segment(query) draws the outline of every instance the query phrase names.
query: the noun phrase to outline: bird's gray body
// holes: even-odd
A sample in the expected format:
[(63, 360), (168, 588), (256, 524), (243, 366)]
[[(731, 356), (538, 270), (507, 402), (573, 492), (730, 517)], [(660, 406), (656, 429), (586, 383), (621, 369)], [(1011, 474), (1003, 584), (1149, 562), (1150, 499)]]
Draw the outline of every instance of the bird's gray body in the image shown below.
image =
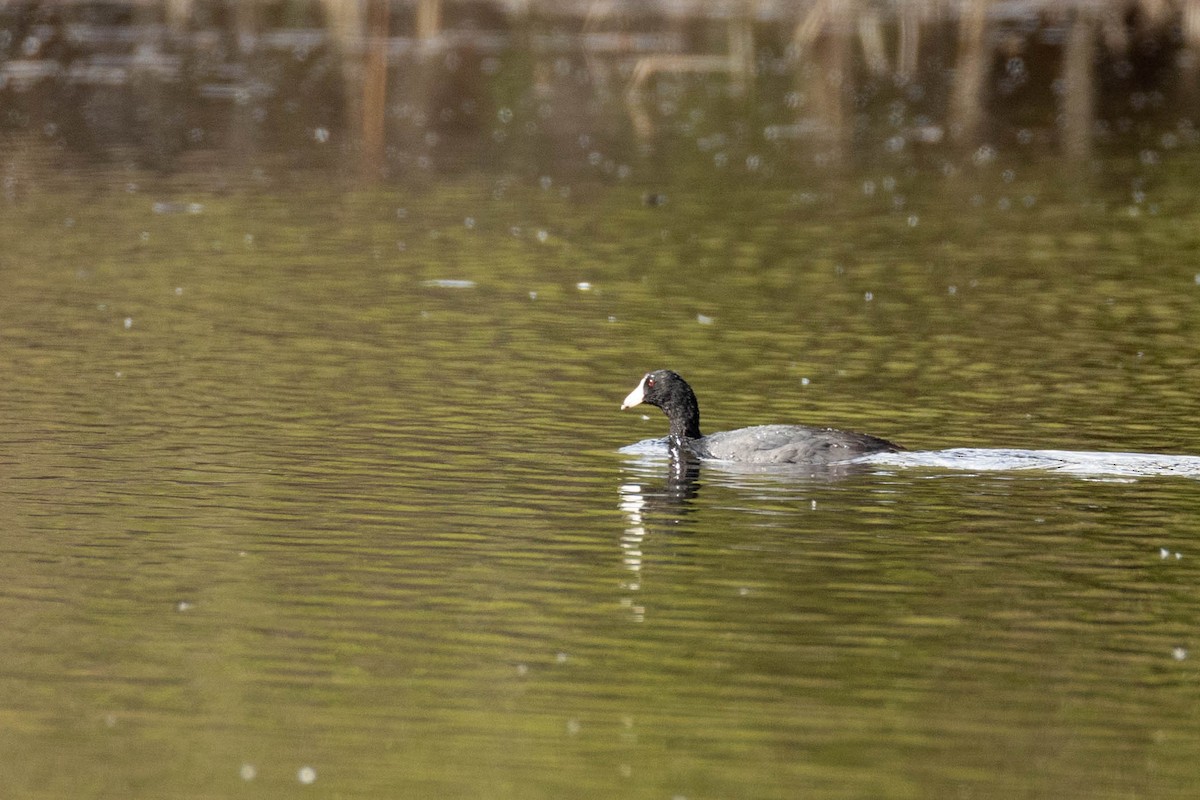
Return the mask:
[(748, 463), (771, 464), (801, 463), (806, 464), (833, 464), (861, 456), (866, 452), (879, 452), (900, 450), (898, 446), (877, 437), (850, 431), (785, 424), (772, 424), (748, 427), (734, 431), (714, 433), (700, 439), (684, 439), (683, 442), (689, 451), (702, 458)]

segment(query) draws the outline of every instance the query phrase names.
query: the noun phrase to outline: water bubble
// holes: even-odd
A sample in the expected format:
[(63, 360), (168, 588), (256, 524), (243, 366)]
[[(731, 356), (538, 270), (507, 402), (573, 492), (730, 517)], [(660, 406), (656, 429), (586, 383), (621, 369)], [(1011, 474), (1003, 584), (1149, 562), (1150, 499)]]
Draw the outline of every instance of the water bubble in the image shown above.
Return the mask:
[(507, 107), (503, 107), (498, 110), (497, 116), (500, 122), (506, 124), (512, 120), (513, 116), (513, 111)]
[(315, 769), (309, 766), (304, 766), (297, 771), (297, 779), (301, 784), (310, 785), (315, 782), (317, 775)]
[(713, 317), (702, 314), (697, 314), (697, 322), (702, 325), (711, 325), (714, 321)]
[(323, 144), (328, 142), (330, 138), (330, 133), (329, 129), (323, 127), (319, 127), (313, 130), (313, 138), (318, 143)]
[(133, 321), (132, 317), (126, 317), (124, 320), (124, 328), (127, 330), (131, 329), (132, 325), (133, 325)]
[(536, 238), (539, 243), (544, 243), (548, 241), (549, 235), (546, 230), (538, 230), (536, 234)]
[(862, 185), (862, 191), (865, 196), (874, 196), (876, 189), (876, 184), (870, 180), (865, 180)]
[(556, 663), (563, 664), (567, 662), (568, 658), (568, 654), (564, 652), (558, 652), (556, 655)]
[(552, 178), (549, 176), (542, 176), (539, 180), (540, 187), (544, 190), (548, 190), (552, 186), (553, 182)]
[(1172, 649), (1172, 656), (1175, 660), (1180, 661), (1186, 660), (1188, 656), (1188, 651), (1183, 647), (1178, 646)]
[(915, 214), (907, 216), (907, 223), (909, 227), (916, 227), (919, 223), (919, 216)]
[(972, 162), (977, 166), (984, 166), (991, 163), (995, 160), (997, 154), (995, 148), (988, 144), (984, 144), (979, 147), (972, 156)]
[(185, 612), (190, 610), (194, 607), (193, 604), (187, 601), (180, 600), (176, 606), (176, 610), (180, 612)]
[(811, 381), (808, 377), (802, 377), (800, 380), (801, 385), (805, 386), (809, 385)]
[(580, 291), (590, 291), (592, 288), (592, 283), (585, 281), (581, 281), (576, 284), (576, 289)]
[(464, 226), (469, 229), (473, 229), (475, 226), (475, 219), (472, 217), (466, 217), (464, 220)]
[(874, 299), (874, 295), (872, 291), (868, 291), (864, 293), (864, 299), (866, 302), (870, 302)]
[(245, 781), (250, 781), (254, 780), (257, 774), (256, 766), (248, 763), (243, 763), (240, 768), (239, 773), (240, 777)]

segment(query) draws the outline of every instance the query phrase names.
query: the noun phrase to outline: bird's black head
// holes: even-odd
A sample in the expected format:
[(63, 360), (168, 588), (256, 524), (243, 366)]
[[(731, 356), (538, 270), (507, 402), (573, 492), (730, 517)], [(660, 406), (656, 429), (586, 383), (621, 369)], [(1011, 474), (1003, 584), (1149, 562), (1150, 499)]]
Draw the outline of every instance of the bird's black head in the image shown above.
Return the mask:
[(621, 406), (623, 410), (643, 403), (656, 406), (663, 410), (670, 422), (672, 435), (687, 438), (700, 438), (698, 403), (691, 388), (681, 376), (670, 370), (657, 370), (646, 374), (635, 388), (625, 399)]

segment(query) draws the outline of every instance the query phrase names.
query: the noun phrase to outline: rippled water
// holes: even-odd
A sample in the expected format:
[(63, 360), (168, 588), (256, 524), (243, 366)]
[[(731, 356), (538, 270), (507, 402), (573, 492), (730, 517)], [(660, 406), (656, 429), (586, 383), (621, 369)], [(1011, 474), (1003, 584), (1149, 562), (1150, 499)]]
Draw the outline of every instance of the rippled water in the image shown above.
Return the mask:
[[(666, 205), (643, 204), (644, 187), (578, 185), (572, 195), (479, 175), (418, 192), (337, 190), (299, 176), (288, 187), (207, 191), (178, 179), (93, 177), (89, 187), (55, 185), (4, 206), (0, 237), (6, 291), (0, 297), (0, 609), (4, 613), (0, 782), (19, 797), (293, 797), (302, 791), (328, 797), (1185, 797), (1197, 783), (1196, 581), (1197, 307), (1190, 183), (1163, 188), (1157, 220), (1038, 191), (1036, 212), (970, 206), (965, 197), (1012, 191), (1008, 184), (911, 188), (905, 213), (830, 190), (815, 208), (789, 188), (731, 185), (719, 196), (665, 185)], [(792, 421), (853, 427), (898, 441), (914, 451), (832, 474), (703, 466), (679, 475), (666, 460), (619, 449), (666, 431), (662, 415), (619, 413), (619, 401), (647, 368), (676, 367), (696, 386), (709, 428)], [(1133, 467), (1080, 480), (1069, 465), (1099, 458)]]

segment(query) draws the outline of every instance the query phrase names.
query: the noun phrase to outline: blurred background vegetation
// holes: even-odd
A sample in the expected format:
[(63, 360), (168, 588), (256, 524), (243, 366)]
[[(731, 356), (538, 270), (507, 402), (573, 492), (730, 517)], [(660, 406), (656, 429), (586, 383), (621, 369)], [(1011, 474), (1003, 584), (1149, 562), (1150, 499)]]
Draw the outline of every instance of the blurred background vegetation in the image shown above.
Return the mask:
[(766, 174), (886, 161), (946, 168), (948, 154), (985, 162), (1009, 151), (1085, 162), (1099, 153), (1119, 152), (1152, 163), (1166, 150), (1196, 145), (1200, 104), (1200, 1), (1132, 0), (1060, 2), (964, 0), (662, 0), (658, 2), (526, 0), (199, 0), (58, 2), (0, 1), (0, 156), (11, 179), (30, 160), (65, 166), (117, 161), (168, 171), (246, 165), (265, 158), (303, 167), (334, 167), (349, 178), (398, 181), (482, 165), (563, 174), (562, 170), (622, 178), (631, 160), (652, 154), (656, 168), (691, 169), (735, 163)]

